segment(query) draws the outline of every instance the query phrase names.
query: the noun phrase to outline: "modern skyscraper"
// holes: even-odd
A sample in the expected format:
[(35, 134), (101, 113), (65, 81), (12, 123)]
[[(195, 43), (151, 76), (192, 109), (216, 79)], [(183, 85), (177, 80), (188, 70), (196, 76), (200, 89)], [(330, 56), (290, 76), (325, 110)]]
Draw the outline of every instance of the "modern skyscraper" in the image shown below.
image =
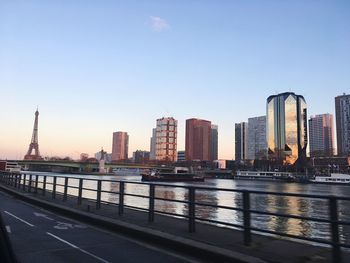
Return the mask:
[(218, 160), (218, 125), (213, 125), (212, 123), (211, 128), (211, 160)]
[(157, 129), (155, 128), (153, 128), (152, 131), (152, 136), (150, 140), (150, 160), (156, 160), (156, 133)]
[(303, 96), (289, 92), (288, 92), (268, 97), (267, 102), (267, 132), (268, 154), (269, 159), (283, 161), (284, 164), (293, 164), (299, 159), (299, 163), (304, 162), (306, 157), (307, 137), (307, 109), (306, 102)]
[(249, 118), (248, 121), (248, 152), (247, 159), (251, 160), (262, 159), (266, 158), (267, 154), (266, 130), (266, 116), (261, 116), (259, 117)]
[(346, 95), (344, 92), (344, 94), (335, 98), (336, 121), (337, 139), (337, 144), (338, 156), (350, 156), (350, 95)]
[(309, 130), (310, 152), (310, 157), (328, 157), (333, 156), (334, 152), (333, 139), (333, 116), (330, 114), (323, 114), (321, 115), (311, 116), (309, 120)]
[(157, 119), (156, 136), (156, 160), (160, 161), (175, 162), (177, 159), (177, 120), (171, 117), (166, 118), (164, 117), (160, 119)]
[(248, 125), (245, 121), (240, 123), (236, 123), (235, 126), (235, 160), (238, 161), (243, 161), (247, 159), (248, 149)]
[(118, 161), (127, 160), (128, 158), (128, 151), (129, 137), (127, 133), (125, 132), (118, 131), (113, 133), (112, 152), (112, 161)]
[(197, 160), (200, 161), (212, 161), (212, 154), (211, 150), (212, 142), (212, 129), (210, 121), (193, 118), (186, 120), (186, 131), (185, 146), (186, 160), (189, 161)]

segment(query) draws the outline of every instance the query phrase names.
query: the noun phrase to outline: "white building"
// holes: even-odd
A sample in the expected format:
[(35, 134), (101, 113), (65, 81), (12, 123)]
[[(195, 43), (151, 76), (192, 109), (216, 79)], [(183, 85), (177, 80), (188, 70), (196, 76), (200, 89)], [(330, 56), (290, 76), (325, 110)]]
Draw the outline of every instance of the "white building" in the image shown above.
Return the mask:
[(247, 147), (248, 149), (247, 159), (252, 160), (265, 158), (267, 154), (266, 127), (266, 116), (261, 116), (259, 117), (248, 118), (248, 145)]

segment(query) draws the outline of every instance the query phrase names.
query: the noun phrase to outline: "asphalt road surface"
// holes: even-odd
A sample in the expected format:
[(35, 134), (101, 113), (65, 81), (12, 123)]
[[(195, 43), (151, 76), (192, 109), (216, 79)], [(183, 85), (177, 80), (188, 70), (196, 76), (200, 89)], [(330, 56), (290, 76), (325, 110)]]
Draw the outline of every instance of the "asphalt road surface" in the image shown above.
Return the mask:
[(10, 239), (17, 258), (20, 262), (43, 262), (47, 263), (56, 262), (81, 262), (85, 263), (94, 262), (118, 262), (122, 263), (141, 262), (163, 263), (182, 262), (189, 262), (194, 263), (198, 261), (176, 253), (164, 250), (134, 239), (85, 225), (73, 220), (65, 218), (20, 201), (6, 194), (0, 192), (0, 210)]

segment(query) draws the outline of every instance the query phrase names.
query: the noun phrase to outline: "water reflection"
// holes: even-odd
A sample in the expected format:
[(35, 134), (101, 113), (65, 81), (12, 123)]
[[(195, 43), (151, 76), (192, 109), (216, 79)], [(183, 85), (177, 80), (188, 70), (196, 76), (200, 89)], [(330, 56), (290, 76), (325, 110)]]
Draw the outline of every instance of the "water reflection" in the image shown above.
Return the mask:
[[(332, 195), (343, 196), (350, 196), (350, 187), (345, 185), (300, 184), (262, 181), (208, 179), (203, 183), (199, 183), (195, 185), (232, 189), (292, 193), (314, 194), (328, 196)], [(327, 200), (312, 198), (286, 197), (274, 195), (251, 194), (251, 208), (255, 210), (281, 214), (310, 217), (328, 219), (329, 204)], [(307, 237), (327, 239), (330, 237), (330, 228), (329, 224), (283, 217), (252, 214), (252, 225), (257, 228), (280, 232)], [(155, 210), (173, 214), (188, 215), (188, 205), (174, 200), (188, 200), (188, 190), (177, 186), (188, 185), (185, 183), (176, 183), (169, 187), (157, 186), (155, 190), (155, 197), (172, 200), (172, 202), (155, 200)], [(223, 191), (211, 191), (196, 189), (196, 202), (218, 206), (223, 206), (231, 208), (242, 208), (242, 195), (239, 193)], [(196, 217), (212, 220), (242, 225), (242, 212), (224, 208), (219, 208), (202, 205), (196, 205)], [(125, 193), (149, 196), (149, 186), (131, 183), (135, 181), (140, 182), (140, 176), (91, 177), (88, 178), (112, 180), (125, 180)], [(125, 204), (147, 209), (150, 201), (146, 198), (125, 196)], [(350, 221), (350, 201), (339, 201), (339, 219), (343, 221)], [(119, 183), (112, 181), (102, 182), (102, 190), (112, 192), (119, 192)], [(350, 242), (350, 226), (339, 226), (342, 242)], [(117, 204), (119, 200), (118, 194), (102, 193), (101, 200)], [(84, 187), (97, 189), (96, 181), (84, 181)], [(83, 191), (83, 197), (96, 198), (96, 192)], [(69, 186), (79, 186), (79, 179), (69, 179)], [(78, 195), (77, 189), (69, 188), (68, 194)], [(47, 182), (52, 184), (52, 177), (48, 177)], [(60, 184), (64, 183), (64, 179), (57, 179)], [(53, 189), (48, 183), (47, 188)]]

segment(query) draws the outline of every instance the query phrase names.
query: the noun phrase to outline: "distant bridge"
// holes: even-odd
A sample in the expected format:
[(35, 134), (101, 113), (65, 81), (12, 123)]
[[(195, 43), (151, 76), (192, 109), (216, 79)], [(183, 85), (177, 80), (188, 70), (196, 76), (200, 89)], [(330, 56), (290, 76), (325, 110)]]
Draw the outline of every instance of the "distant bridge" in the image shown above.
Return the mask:
[[(10, 160), (16, 162), (20, 165), (26, 168), (26, 170), (46, 171), (59, 172), (98, 172), (99, 168), (99, 163), (95, 162), (84, 162), (68, 161), (60, 160), (56, 161), (50, 160), (49, 161), (43, 160)], [(115, 168), (128, 168), (151, 169), (157, 166), (144, 165), (128, 163), (122, 163), (118, 164), (112, 163), (108, 163), (104, 166), (109, 170)]]

